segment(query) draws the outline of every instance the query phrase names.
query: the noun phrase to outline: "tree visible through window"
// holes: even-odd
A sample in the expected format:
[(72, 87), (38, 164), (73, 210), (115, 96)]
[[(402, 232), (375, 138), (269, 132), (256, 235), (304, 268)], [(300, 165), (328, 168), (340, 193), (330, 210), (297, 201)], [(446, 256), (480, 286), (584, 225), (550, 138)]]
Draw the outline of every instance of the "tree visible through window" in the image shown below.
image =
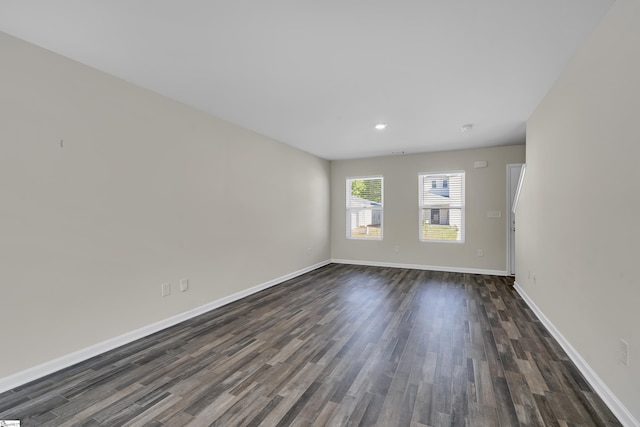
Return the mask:
[(419, 175), (419, 237), (420, 241), (437, 241), (464, 242), (464, 172), (442, 172), (438, 173), (428, 173)]
[(383, 178), (379, 176), (374, 177), (350, 178), (346, 180), (347, 199), (346, 200), (346, 219), (347, 227), (346, 234), (347, 238), (360, 239), (369, 239), (382, 240), (383, 192)]

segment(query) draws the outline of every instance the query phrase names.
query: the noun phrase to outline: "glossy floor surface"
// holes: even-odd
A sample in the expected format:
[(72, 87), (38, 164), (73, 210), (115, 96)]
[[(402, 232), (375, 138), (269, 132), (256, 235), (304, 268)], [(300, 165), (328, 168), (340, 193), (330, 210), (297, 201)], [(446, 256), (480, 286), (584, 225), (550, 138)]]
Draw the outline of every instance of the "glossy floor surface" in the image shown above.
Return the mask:
[(620, 425), (511, 286), (511, 279), (502, 277), (348, 265), (329, 265), (32, 383), (0, 395), (0, 419), (20, 419), (23, 426), (259, 426), (377, 425), (382, 426), (615, 426)]

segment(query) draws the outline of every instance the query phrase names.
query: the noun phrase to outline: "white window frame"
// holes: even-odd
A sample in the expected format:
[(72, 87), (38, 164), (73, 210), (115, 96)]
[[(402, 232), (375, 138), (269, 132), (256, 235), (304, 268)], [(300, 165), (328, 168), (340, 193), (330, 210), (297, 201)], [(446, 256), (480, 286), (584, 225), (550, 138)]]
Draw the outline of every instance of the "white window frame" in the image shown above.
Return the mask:
[[(352, 240), (383, 240), (384, 220), (384, 179), (382, 175), (374, 175), (370, 176), (346, 177), (346, 238)], [(353, 206), (351, 197), (352, 182), (358, 180), (373, 180), (378, 178), (381, 182), (381, 201), (379, 207), (375, 206), (368, 207), (360, 206)], [(367, 217), (366, 211), (370, 212), (369, 218), (373, 218), (378, 214), (380, 219), (379, 236), (377, 232), (370, 236), (370, 224), (363, 223), (365, 228), (365, 233), (360, 236), (352, 236), (352, 223), (354, 218), (358, 218), (358, 220), (362, 220), (362, 214)]]
[[(418, 174), (418, 236), (420, 242), (433, 243), (447, 243), (460, 244), (465, 242), (465, 170), (455, 170), (453, 171), (442, 171), (426, 172)], [(431, 221), (430, 211), (433, 209), (448, 209), (448, 219), (458, 222), (459, 230), (459, 240), (439, 239), (429, 239), (424, 236), (423, 229), (426, 217), (429, 216), (428, 221)], [(424, 192), (426, 183), (428, 192), (433, 188), (432, 183), (439, 180), (447, 180), (447, 188), (450, 192), (454, 186), (451, 178), (460, 176), (461, 182), (461, 190), (460, 203), (430, 203), (425, 201)], [(460, 219), (456, 219), (456, 215), (451, 214), (458, 210)]]

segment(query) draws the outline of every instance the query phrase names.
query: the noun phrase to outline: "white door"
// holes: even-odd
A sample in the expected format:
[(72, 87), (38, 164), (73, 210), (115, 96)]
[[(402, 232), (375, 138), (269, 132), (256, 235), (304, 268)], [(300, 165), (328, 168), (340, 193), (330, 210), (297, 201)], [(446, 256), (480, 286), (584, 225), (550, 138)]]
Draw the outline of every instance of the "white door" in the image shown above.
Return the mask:
[(515, 242), (516, 230), (515, 215), (512, 209), (518, 186), (518, 184), (523, 164), (507, 164), (507, 217), (508, 230), (507, 253), (507, 257), (508, 275), (515, 275)]

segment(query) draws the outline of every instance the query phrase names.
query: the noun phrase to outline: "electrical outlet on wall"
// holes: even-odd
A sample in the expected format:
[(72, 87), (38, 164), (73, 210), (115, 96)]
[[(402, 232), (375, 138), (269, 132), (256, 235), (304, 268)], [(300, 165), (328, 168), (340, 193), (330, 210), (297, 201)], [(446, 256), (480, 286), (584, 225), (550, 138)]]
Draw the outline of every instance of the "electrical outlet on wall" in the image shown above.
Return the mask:
[(166, 283), (162, 283), (161, 288), (161, 293), (162, 297), (165, 297), (170, 295), (171, 291), (171, 286), (169, 282), (164, 282)]
[(619, 360), (623, 365), (628, 367), (629, 365), (629, 345), (626, 341), (621, 338), (619, 340)]

